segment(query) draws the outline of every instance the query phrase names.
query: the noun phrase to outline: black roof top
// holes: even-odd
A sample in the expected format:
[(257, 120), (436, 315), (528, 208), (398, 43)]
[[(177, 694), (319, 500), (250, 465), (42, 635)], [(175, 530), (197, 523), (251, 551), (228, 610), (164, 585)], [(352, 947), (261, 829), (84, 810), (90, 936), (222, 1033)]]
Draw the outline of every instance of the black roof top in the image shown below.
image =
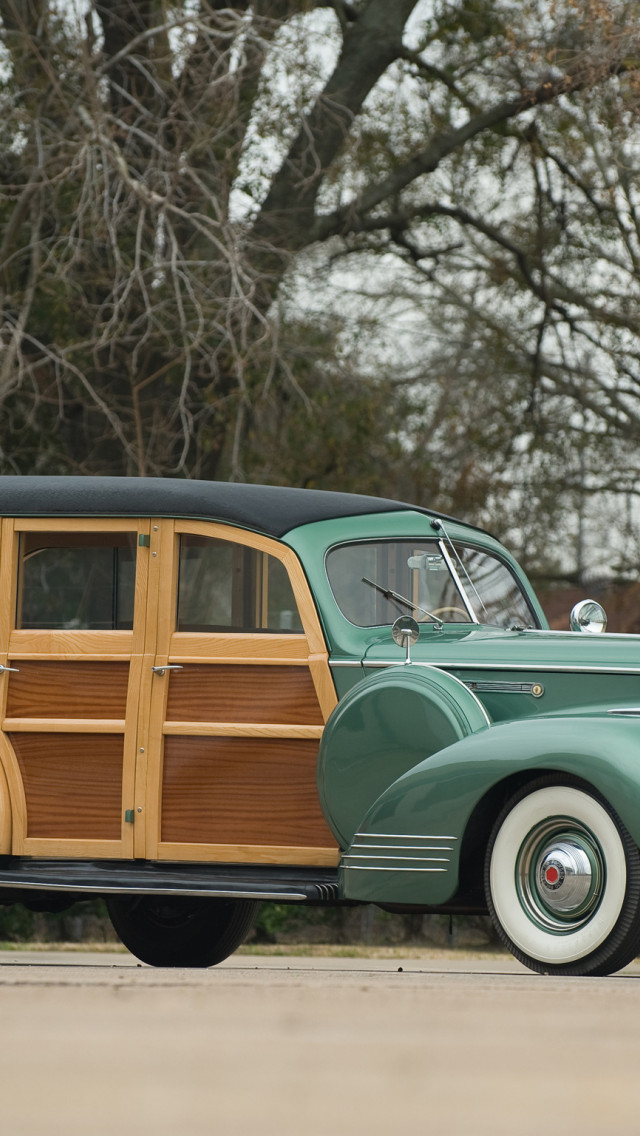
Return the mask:
[(226, 521), (279, 538), (294, 527), (311, 522), (372, 513), (413, 510), (435, 516), (443, 516), (409, 504), (371, 496), (274, 486), (164, 478), (45, 476), (0, 476), (0, 516), (175, 516)]

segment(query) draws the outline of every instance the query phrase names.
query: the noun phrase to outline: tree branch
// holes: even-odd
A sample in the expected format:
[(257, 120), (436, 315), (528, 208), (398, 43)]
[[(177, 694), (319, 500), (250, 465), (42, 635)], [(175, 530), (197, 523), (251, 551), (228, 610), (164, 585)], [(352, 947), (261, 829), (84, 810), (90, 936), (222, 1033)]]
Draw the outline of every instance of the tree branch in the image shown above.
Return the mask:
[(405, 25), (418, 0), (369, 0), (358, 12), (357, 20), (345, 28), (341, 54), (332, 75), (301, 124), (301, 128), (271, 186), (253, 230), (254, 236), (268, 243), (275, 241), (290, 252), (308, 245), (315, 202), (326, 171), (340, 149), (365, 99), (389, 65), (403, 53), (402, 39)]
[(532, 91), (525, 90), (518, 98), (503, 101), (471, 118), (459, 128), (445, 132), (434, 138), (426, 149), (419, 153), (380, 182), (370, 186), (350, 203), (328, 215), (318, 218), (314, 228), (315, 240), (323, 240), (332, 235), (344, 235), (362, 227), (362, 218), (383, 201), (395, 196), (421, 176), (433, 172), (446, 157), (483, 132), (494, 129), (526, 111), (553, 101), (561, 94), (566, 94), (578, 89), (578, 84), (573, 82), (569, 76), (564, 76), (560, 79), (549, 79)]

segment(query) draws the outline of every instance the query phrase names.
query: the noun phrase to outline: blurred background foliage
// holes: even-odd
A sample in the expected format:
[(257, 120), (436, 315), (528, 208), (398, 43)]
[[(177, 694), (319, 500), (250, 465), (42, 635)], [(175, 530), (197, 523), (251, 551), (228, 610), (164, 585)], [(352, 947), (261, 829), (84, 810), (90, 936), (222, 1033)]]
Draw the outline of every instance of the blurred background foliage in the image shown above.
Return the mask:
[[(449, 917), (445, 915), (398, 915), (385, 912), (371, 905), (351, 907), (306, 907), (267, 902), (262, 904), (246, 945), (250, 950), (277, 948), (290, 949), (300, 945), (377, 946), (474, 947), (482, 949), (502, 949), (488, 916)], [(77, 902), (67, 908), (52, 912), (30, 910), (20, 903), (0, 907), (0, 945), (81, 943), (114, 945), (118, 941), (103, 900)]]
[(204, 476), (356, 490), (415, 500), (490, 527), (508, 541), (537, 579), (568, 585), (602, 576), (626, 581), (636, 572), (640, 363), (640, 26), (636, 4), (618, 0), (259, 0), (224, 5), (216, 0), (0, 0), (0, 468), (5, 472)]

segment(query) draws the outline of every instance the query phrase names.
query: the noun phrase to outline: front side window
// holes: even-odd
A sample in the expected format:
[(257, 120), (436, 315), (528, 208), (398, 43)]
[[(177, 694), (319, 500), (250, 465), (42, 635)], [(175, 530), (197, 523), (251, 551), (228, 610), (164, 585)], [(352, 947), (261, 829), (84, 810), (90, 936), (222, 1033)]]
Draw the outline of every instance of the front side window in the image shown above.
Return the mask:
[(34, 532), (21, 534), (19, 550), (19, 577), (16, 625), (18, 629), (77, 630), (132, 630), (133, 623), (136, 553), (136, 533), (58, 533)]
[(181, 536), (177, 622), (177, 630), (181, 632), (301, 632), (302, 627), (289, 577), (282, 563), (274, 557), (255, 549), (220, 539), (185, 534)]
[(520, 586), (508, 567), (497, 557), (473, 547), (450, 542), (401, 540), (356, 543), (343, 545), (330, 551), (326, 563), (329, 581), (340, 610), (352, 624), (366, 628), (393, 623), (400, 614), (410, 614), (420, 622), (481, 623), (503, 627), (520, 626), (537, 626), (536, 619)]

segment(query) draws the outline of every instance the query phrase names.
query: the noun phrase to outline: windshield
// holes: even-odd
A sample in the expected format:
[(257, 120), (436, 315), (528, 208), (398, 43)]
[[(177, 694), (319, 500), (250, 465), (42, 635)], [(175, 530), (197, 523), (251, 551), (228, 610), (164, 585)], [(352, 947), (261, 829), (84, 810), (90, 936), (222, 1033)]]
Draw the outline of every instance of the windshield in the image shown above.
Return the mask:
[(326, 562), (329, 581), (338, 606), (347, 619), (356, 626), (371, 627), (393, 623), (399, 614), (410, 614), (420, 622), (465, 623), (483, 623), (505, 628), (537, 626), (537, 620), (517, 580), (504, 562), (486, 551), (455, 542), (405, 540), (345, 544), (330, 551)]

